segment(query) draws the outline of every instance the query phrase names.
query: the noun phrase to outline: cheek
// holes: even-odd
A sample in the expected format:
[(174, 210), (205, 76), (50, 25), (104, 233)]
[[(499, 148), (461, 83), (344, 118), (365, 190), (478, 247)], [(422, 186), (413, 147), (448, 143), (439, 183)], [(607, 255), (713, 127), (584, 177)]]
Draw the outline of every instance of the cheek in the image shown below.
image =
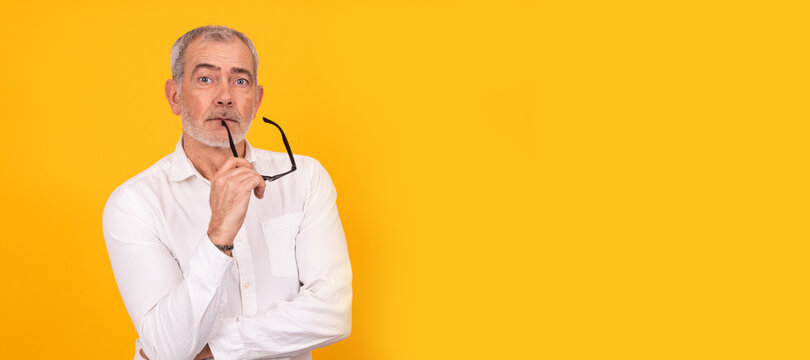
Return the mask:
[(247, 97), (242, 101), (241, 112), (242, 112), (244, 116), (248, 116), (252, 114), (254, 111), (257, 102), (255, 97)]
[(186, 102), (189, 109), (193, 114), (200, 114), (204, 113), (207, 109), (207, 103), (204, 94), (195, 94), (190, 96)]

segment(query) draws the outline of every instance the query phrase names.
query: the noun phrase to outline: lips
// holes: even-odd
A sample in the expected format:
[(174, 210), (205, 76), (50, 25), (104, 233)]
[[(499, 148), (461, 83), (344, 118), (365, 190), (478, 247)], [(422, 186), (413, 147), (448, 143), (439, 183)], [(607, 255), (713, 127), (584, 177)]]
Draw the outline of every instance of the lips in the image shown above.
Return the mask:
[(212, 118), (208, 120), (219, 121), (224, 121), (232, 122), (236, 122), (238, 121), (228, 118)]

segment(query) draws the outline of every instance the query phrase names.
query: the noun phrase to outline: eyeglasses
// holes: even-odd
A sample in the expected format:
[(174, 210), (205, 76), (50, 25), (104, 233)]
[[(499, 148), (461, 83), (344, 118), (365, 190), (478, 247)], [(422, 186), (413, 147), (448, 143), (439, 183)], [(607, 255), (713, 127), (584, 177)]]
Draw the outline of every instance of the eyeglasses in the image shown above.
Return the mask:
[[(282, 139), (285, 146), (292, 165), (290, 170), (273, 176), (261, 175), (264, 180), (272, 182), (296, 170), (297, 168), (291, 149), (285, 134), (279, 125), (263, 116), (263, 121), (267, 123), (271, 124), (277, 127), (281, 133)], [(225, 121), (223, 119), (221, 125), (225, 127), (228, 135), (229, 143), (231, 149), (234, 157), (239, 157), (237, 152), (229, 129)]]

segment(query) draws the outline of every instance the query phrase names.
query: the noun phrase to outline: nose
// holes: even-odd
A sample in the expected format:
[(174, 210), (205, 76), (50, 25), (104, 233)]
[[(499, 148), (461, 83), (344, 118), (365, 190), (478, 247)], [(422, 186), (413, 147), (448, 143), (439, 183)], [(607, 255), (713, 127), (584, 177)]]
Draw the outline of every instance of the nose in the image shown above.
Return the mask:
[(220, 90), (215, 100), (218, 106), (227, 106), (225, 107), (233, 106), (233, 99), (232, 99), (230, 86), (228, 84), (224, 84), (220, 88)]

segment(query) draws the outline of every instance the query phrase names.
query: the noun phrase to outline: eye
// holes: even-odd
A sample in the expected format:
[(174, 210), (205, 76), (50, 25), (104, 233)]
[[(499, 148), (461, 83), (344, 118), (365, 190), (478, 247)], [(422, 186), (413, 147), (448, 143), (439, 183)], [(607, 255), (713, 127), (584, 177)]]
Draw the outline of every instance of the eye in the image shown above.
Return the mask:
[(213, 80), (209, 77), (205, 76), (199, 78), (199, 81), (203, 83), (209, 83)]
[(248, 83), (247, 79), (241, 78), (236, 80), (236, 84), (241, 85), (247, 85)]

